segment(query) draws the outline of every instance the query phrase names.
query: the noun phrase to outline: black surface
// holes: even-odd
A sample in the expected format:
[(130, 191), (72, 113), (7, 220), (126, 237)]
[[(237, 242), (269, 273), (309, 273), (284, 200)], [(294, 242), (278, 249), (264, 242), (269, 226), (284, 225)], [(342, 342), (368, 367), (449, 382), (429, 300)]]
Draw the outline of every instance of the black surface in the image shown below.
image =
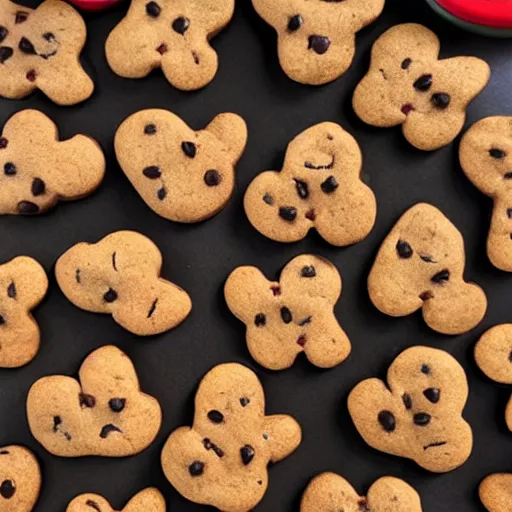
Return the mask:
[[(443, 40), (442, 56), (469, 54), (484, 58), (493, 66), (493, 80), (469, 108), (468, 124), (487, 115), (512, 114), (512, 42), (478, 37), (461, 31), (441, 20), (421, 1), (389, 0), (381, 18), (358, 36), (355, 64), (342, 78), (325, 87), (315, 88), (292, 83), (278, 68), (274, 34), (254, 12), (248, 0), (239, 0), (233, 22), (213, 43), (220, 55), (220, 69), (214, 82), (198, 93), (181, 93), (170, 86), (159, 71), (142, 80), (126, 80), (116, 76), (107, 66), (102, 48), (107, 35), (124, 14), (126, 4), (104, 13), (86, 16), (89, 33), (83, 59), (97, 86), (93, 97), (81, 105), (69, 108), (56, 107), (39, 92), (24, 101), (0, 100), (0, 123), (22, 108), (39, 108), (58, 123), (62, 138), (83, 131), (99, 140), (108, 157), (108, 172), (101, 188), (86, 200), (60, 205), (50, 213), (36, 218), (0, 217), (0, 261), (25, 253), (38, 259), (50, 274), (50, 292), (35, 314), (42, 331), (42, 347), (35, 361), (19, 371), (0, 370), (0, 445), (19, 443), (34, 449), (41, 460), (44, 482), (36, 511), (63, 511), (72, 497), (84, 492), (100, 492), (118, 509), (137, 491), (154, 484), (165, 494), (170, 512), (205, 510), (182, 499), (164, 479), (158, 459), (165, 439), (174, 428), (192, 422), (193, 396), (200, 378), (215, 364), (237, 360), (256, 370), (265, 388), (269, 413), (291, 413), (303, 426), (303, 443), (293, 455), (270, 469), (270, 487), (257, 512), (298, 511), (300, 497), (309, 480), (320, 471), (332, 470), (345, 476), (362, 494), (375, 479), (386, 474), (405, 478), (420, 491), (425, 512), (481, 511), (477, 496), (478, 481), (490, 472), (511, 470), (512, 437), (504, 423), (504, 408), (511, 390), (487, 380), (474, 364), (472, 352), (475, 341), (489, 326), (511, 320), (512, 277), (493, 268), (486, 258), (485, 242), (492, 202), (479, 193), (464, 176), (457, 161), (457, 143), (433, 153), (423, 153), (406, 144), (399, 129), (375, 129), (364, 125), (354, 115), (349, 104), (353, 89), (368, 67), (371, 43), (389, 26), (403, 22), (421, 22), (435, 30)], [(290, 246), (269, 241), (250, 227), (242, 208), (243, 192), (256, 174), (268, 168), (280, 169), (287, 142), (306, 127), (325, 120), (337, 121), (357, 138), (364, 153), (364, 173), (378, 198), (378, 222), (369, 237), (357, 246), (342, 249), (331, 247), (314, 234)], [(347, 394), (358, 381), (371, 376), (381, 377), (399, 351), (417, 343), (446, 349), (464, 365), (470, 382), (470, 397), (464, 415), (473, 427), (475, 443), (471, 459), (459, 469), (444, 475), (431, 475), (409, 461), (383, 454), (367, 446), (357, 433), (346, 411)], [(211, 221), (191, 226), (174, 224), (157, 216), (143, 203), (116, 163), (111, 142), (116, 128), (125, 117), (139, 109), (156, 107), (171, 109), (196, 129), (202, 128), (220, 111), (241, 113), (249, 125), (249, 144), (237, 170), (237, 189), (229, 206)], [(89, 458), (65, 459), (51, 456), (30, 436), (24, 411), (28, 387), (44, 374), (75, 374), (87, 353), (109, 342), (117, 345), (133, 359), (144, 391), (158, 398), (164, 411), (164, 423), (155, 443), (140, 455), (124, 459)], [(335, 262), (344, 278), (344, 290), (335, 312), (353, 342), (353, 353), (345, 363), (330, 371), (319, 371), (300, 358), (292, 369), (277, 373), (266, 371), (251, 360), (244, 339), (244, 326), (228, 312), (221, 290), (226, 277), (237, 265), (255, 264), (272, 278), (289, 259), (302, 252), (320, 253)], [(370, 302), (366, 290), (366, 278), (379, 245), (400, 214), (417, 201), (427, 201), (441, 208), (464, 234), (468, 256), (467, 277), (481, 284), (488, 294), (489, 310), (483, 324), (468, 334), (452, 338), (429, 331), (418, 314), (398, 320), (379, 314)], [(155, 241), (164, 254), (164, 275), (190, 292), (194, 305), (192, 315), (174, 331), (149, 339), (139, 339), (123, 330), (109, 316), (86, 313), (66, 301), (52, 275), (56, 258), (78, 241), (95, 241), (120, 228), (140, 231)]]

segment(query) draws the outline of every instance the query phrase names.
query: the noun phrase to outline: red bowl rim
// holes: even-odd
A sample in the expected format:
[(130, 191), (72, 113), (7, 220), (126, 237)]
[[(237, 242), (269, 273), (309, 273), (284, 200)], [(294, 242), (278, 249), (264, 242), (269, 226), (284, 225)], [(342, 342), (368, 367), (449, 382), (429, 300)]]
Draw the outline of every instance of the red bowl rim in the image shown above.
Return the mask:
[(512, 28), (512, 0), (435, 0), (439, 5), (451, 14), (463, 20), (476, 24), (502, 28)]

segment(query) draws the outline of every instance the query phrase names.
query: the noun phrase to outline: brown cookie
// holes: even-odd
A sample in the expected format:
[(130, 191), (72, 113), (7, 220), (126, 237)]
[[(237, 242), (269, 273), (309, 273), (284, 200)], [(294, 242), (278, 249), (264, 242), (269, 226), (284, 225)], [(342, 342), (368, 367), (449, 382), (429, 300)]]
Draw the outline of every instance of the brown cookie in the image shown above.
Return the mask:
[[(147, 488), (135, 495), (120, 512), (166, 512), (166, 505), (165, 500), (161, 493), (155, 488)], [(84, 494), (74, 498), (67, 508), (65, 512), (115, 512), (106, 499), (101, 496), (94, 494)]]
[(234, 190), (235, 178), (235, 166), (244, 151), (247, 140), (247, 128), (244, 120), (239, 115), (228, 113), (220, 114), (203, 130), (195, 131), (190, 128), (176, 115), (166, 110), (152, 109), (137, 112), (126, 119), (117, 130), (115, 137), (115, 150), (119, 164), (141, 197), (151, 209), (164, 218), (179, 222), (196, 222), (209, 218), (226, 206)]
[(23, 366), (32, 360), (38, 352), (40, 344), (40, 331), (38, 325), (31, 314), (31, 310), (41, 302), (46, 294), (48, 287), (48, 280), (44, 268), (35, 260), (26, 256), (19, 256), (0, 266), (0, 368), (11, 368)]
[(501, 473), (503, 474), (494, 474), (490, 475), (483, 480), (479, 487), (479, 495), (483, 504), (489, 512), (510, 512), (512, 500), (512, 474)]
[(483, 119), (474, 124), (463, 137), (460, 146), (459, 154), (461, 166), (468, 177), (483, 193), (494, 199), (494, 209), (487, 244), (487, 250), (489, 258), (496, 267), (505, 271), (512, 272), (512, 117), (498, 116)]
[(266, 416), (264, 391), (256, 375), (246, 367), (239, 364), (231, 363), (217, 366), (207, 373), (201, 382), (195, 398), (195, 411), (193, 427), (180, 427), (172, 433), (165, 444), (161, 457), (163, 469), (167, 478), (180, 494), (193, 502), (213, 506), (225, 512), (247, 512), (257, 505), (264, 496), (268, 483), (267, 465), (282, 460), (293, 452), (301, 442), (301, 428), (291, 416), (283, 415)]
[(140, 78), (149, 74), (153, 69), (161, 67), (168, 81), (180, 90), (195, 90), (203, 87), (213, 80), (218, 68), (218, 55), (208, 42), (229, 23), (234, 13), (235, 0), (174, 0), (170, 2), (163, 0), (133, 0), (126, 16), (111, 32), (106, 43), (106, 55), (109, 65), (116, 74), (126, 78)]
[(255, 267), (239, 267), (232, 272), (226, 282), (224, 290), (226, 301), (231, 312), (247, 326), (246, 340), (252, 357), (265, 368), (279, 370), (291, 367), (299, 353), (304, 352), (307, 358), (315, 365), (324, 368), (330, 368), (344, 361), (351, 351), (350, 341), (336, 319), (333, 308), (341, 294), (342, 284), (341, 278), (335, 266), (326, 259), (311, 255), (300, 255), (288, 263), (282, 271), (279, 283), (267, 280), (260, 270)]
[(425, 321), (432, 329), (441, 333), (453, 335), (467, 332), (480, 323), (486, 313), (487, 301), (484, 291), (475, 284), (466, 282), (463, 275), (465, 264), (464, 242), (461, 234), (453, 224), (434, 206), (424, 203), (420, 203), (407, 210), (393, 228), (381, 246), (368, 279), (368, 289), (371, 300), (380, 311), (390, 316), (399, 317), (411, 314), (421, 309)]
[(435, 150), (452, 142), (463, 128), (468, 104), (483, 90), (490, 78), (490, 69), (486, 61), (473, 57), (457, 57), (439, 60), (440, 43), (438, 37), (424, 26), (410, 23), (394, 26), (381, 35), (373, 45), (369, 71), (356, 88), (353, 98), (353, 106), (356, 113), (363, 121), (373, 126), (386, 127), (401, 125), (404, 136), (412, 145), (422, 150)]
[(60, 105), (73, 105), (90, 97), (94, 88), (93, 82), (83, 69), (80, 63), (79, 57), (86, 40), (86, 26), (80, 14), (67, 3), (59, 0), (46, 0), (34, 10), (7, 0), (0, 0), (0, 96), (12, 99), (23, 98), (38, 88), (54, 102)]
[[(492, 327), (483, 335), (475, 346), (475, 359), (480, 369), (491, 379), (501, 384), (512, 384), (512, 324), (503, 324)], [(512, 431), (512, 396), (507, 406), (505, 415), (508, 428)]]
[(315, 228), (323, 238), (333, 245), (344, 246), (359, 242), (367, 236), (373, 227), (376, 216), (376, 199), (370, 188), (361, 181), (362, 157), (360, 149), (355, 139), (335, 123), (322, 123), (309, 128), (300, 134), (289, 144), (282, 172), (266, 171), (257, 176), (248, 187), (244, 200), (245, 211), (252, 225), (266, 237), (281, 242), (293, 242), (304, 238), (311, 228)]
[(44, 212), (55, 205), (60, 200), (67, 201), (79, 199), (92, 193), (100, 185), (105, 173), (105, 158), (99, 144), (90, 137), (79, 134), (66, 141), (59, 141), (58, 129), (51, 119), (38, 110), (23, 110), (12, 116), (5, 125), (0, 140), (0, 166), (3, 170), (0, 175), (0, 214), (36, 214)]
[(362, 512), (366, 511), (379, 512), (422, 512), (420, 497), (416, 491), (404, 481), (393, 477), (383, 477), (374, 482), (368, 491), (367, 497), (359, 496), (350, 484), (342, 477), (333, 473), (323, 473), (314, 478), (308, 486), (302, 498), (300, 512)]
[(440, 473), (451, 471), (462, 465), (468, 458), (472, 449), (473, 439), (471, 427), (461, 416), (468, 397), (468, 383), (463, 369), (454, 357), (446, 352), (428, 347), (416, 346), (403, 351), (394, 361), (387, 371), (387, 383), (376, 378), (367, 379), (356, 385), (348, 396), (348, 409), (356, 428), (367, 444), (383, 452), (414, 460), (417, 464), (431, 472)]
[(31, 512), (35, 505), (39, 495), (41, 484), (41, 474), (38, 462), (35, 456), (26, 448), (19, 446), (0, 447), (0, 512)]
[(178, 325), (189, 315), (192, 305), (189, 295), (179, 287), (160, 277), (162, 262), (162, 256), (157, 246), (148, 238), (136, 232), (130, 231), (119, 231), (110, 234), (95, 244), (80, 243), (72, 247), (58, 259), (55, 270), (57, 281), (62, 291), (73, 304), (82, 309), (93, 312), (111, 314), (114, 320), (128, 331), (141, 336), (151, 335), (164, 332)]
[(263, 19), (275, 29), (278, 35), (278, 51), (281, 67), (290, 78), (303, 84), (320, 85), (330, 82), (341, 76), (351, 65), (355, 52), (355, 34), (360, 30), (377, 19), (384, 7), (384, 0), (288, 0), (284, 2), (273, 0), (252, 0), (254, 8)]
[(27, 398), (27, 414), (29, 426), (32, 434), (40, 444), (53, 455), (65, 457), (78, 457), (91, 455), (113, 457), (122, 457), (137, 454), (149, 446), (155, 438), (160, 428), (162, 416), (160, 406), (157, 400), (141, 391), (136, 372), (130, 359), (124, 353), (114, 346), (104, 346), (89, 354), (81, 366), (78, 374), (79, 380), (67, 376), (59, 375), (44, 377), (35, 382), (30, 389)]

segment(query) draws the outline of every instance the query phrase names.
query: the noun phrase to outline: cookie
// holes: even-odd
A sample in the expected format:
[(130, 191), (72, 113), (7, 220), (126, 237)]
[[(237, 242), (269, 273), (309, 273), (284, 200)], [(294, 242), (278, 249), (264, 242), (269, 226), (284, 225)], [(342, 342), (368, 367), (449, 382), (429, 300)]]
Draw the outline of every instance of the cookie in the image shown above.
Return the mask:
[(9, 446), (0, 448), (0, 512), (32, 512), (38, 498), (41, 486), (41, 474), (38, 462), (35, 456), (27, 449), (20, 446)]
[[(120, 512), (166, 512), (166, 505), (163, 495), (155, 488), (147, 488), (134, 496)], [(84, 494), (74, 498), (67, 508), (65, 512), (115, 512), (108, 502), (101, 496), (94, 494)]]
[(370, 188), (361, 181), (362, 155), (356, 140), (336, 123), (325, 122), (311, 127), (297, 136), (288, 146), (282, 172), (267, 171), (258, 175), (248, 187), (244, 200), (244, 207), (250, 222), (260, 233), (273, 240), (281, 242), (293, 242), (303, 239), (311, 229), (315, 228), (324, 239), (335, 246), (346, 246), (360, 241), (366, 237), (374, 226), (376, 215), (376, 199)]
[(0, 290), (4, 290), (0, 294), (0, 368), (13, 368), (22, 366), (30, 362), (37, 354), (40, 344), (40, 331), (38, 325), (31, 314), (31, 310), (37, 306), (44, 298), (48, 289), (48, 280), (44, 268), (35, 260), (26, 256), (19, 256), (6, 263), (0, 265)]
[(225, 512), (248, 512), (259, 503), (265, 493), (268, 483), (267, 465), (282, 460), (293, 452), (301, 443), (301, 428), (291, 416), (283, 415), (266, 416), (264, 391), (256, 375), (246, 367), (235, 363), (217, 365), (202, 380), (195, 398), (195, 415), (192, 427), (180, 427), (171, 434), (164, 447), (161, 458), (164, 472), (167, 478), (180, 494), (193, 502), (213, 506)]
[(420, 466), (434, 473), (448, 472), (462, 465), (469, 458), (473, 443), (472, 430), (461, 414), (468, 398), (468, 382), (463, 369), (454, 357), (444, 351), (423, 346), (414, 346), (401, 353), (390, 366), (387, 373), (387, 382), (374, 378), (365, 380), (356, 385), (348, 396), (348, 409), (356, 428), (367, 444), (380, 451), (414, 460)]
[(231, 312), (247, 326), (246, 339), (249, 350), (253, 358), (264, 367), (273, 370), (289, 368), (302, 351), (314, 365), (323, 368), (331, 368), (343, 362), (348, 356), (351, 350), (350, 341), (335, 317), (334, 307), (341, 294), (342, 284), (341, 278), (335, 266), (327, 260), (318, 256), (308, 255), (300, 255), (288, 263), (282, 271), (280, 281), (269, 281), (258, 268), (246, 266), (235, 269), (227, 279), (224, 289), (225, 298)]
[(190, 312), (192, 305), (189, 295), (176, 285), (160, 277), (162, 262), (162, 256), (157, 246), (148, 238), (136, 232), (130, 231), (119, 231), (110, 234), (95, 244), (80, 243), (72, 247), (57, 260), (55, 271), (57, 281), (63, 293), (75, 306), (90, 312), (111, 314), (114, 320), (125, 329), (140, 336), (145, 336), (161, 333), (173, 328), (182, 322)]
[(208, 42), (229, 23), (234, 13), (235, 0), (174, 0), (170, 2), (166, 0), (133, 0), (126, 16), (111, 32), (106, 42), (106, 57), (111, 68), (118, 75), (127, 78), (141, 78), (147, 76), (154, 68), (161, 68), (166, 78), (175, 87), (184, 91), (200, 89), (212, 81), (218, 69), (218, 55)]
[(438, 149), (452, 142), (463, 128), (468, 104), (483, 90), (490, 78), (490, 69), (486, 61), (473, 57), (456, 57), (439, 60), (440, 44), (438, 37), (426, 27), (416, 24), (401, 24), (391, 28), (378, 38), (372, 48), (370, 68), (367, 74), (357, 86), (353, 98), (353, 107), (359, 118), (368, 124), (379, 127), (391, 127), (401, 125), (404, 136), (416, 148), (428, 151)]
[(332, 512), (336, 511), (353, 512), (373, 511), (378, 512), (422, 512), (420, 497), (416, 491), (404, 481), (393, 477), (383, 477), (374, 482), (368, 491), (367, 497), (359, 496), (350, 484), (342, 477), (333, 473), (323, 473), (314, 478), (308, 486), (302, 498), (300, 512)]
[(490, 475), (483, 480), (479, 487), (479, 495), (483, 504), (489, 512), (509, 512), (512, 501), (512, 474), (501, 473), (503, 474), (494, 474)]
[(377, 19), (384, 7), (384, 0), (365, 0), (357, 2), (338, 0), (324, 0), (313, 2), (306, 0), (290, 0), (283, 2), (272, 0), (252, 0), (253, 5), (258, 14), (275, 29), (278, 35), (278, 51), (280, 64), (285, 73), (292, 79), (302, 84), (320, 85), (330, 82), (341, 76), (351, 65), (355, 52), (355, 34), (360, 30)]
[(368, 291), (373, 304), (382, 312), (390, 316), (399, 317), (409, 315), (421, 309), (425, 321), (433, 330), (445, 334), (453, 335), (467, 332), (479, 324), (486, 313), (487, 301), (484, 291), (475, 284), (466, 282), (463, 275), (465, 264), (464, 242), (461, 234), (453, 224), (434, 206), (420, 202), (404, 213), (382, 244), (368, 278)]
[(512, 117), (498, 116), (483, 119), (474, 124), (463, 137), (460, 146), (459, 154), (461, 166), (469, 179), (485, 194), (494, 199), (494, 208), (487, 243), (487, 251), (489, 258), (493, 265), (502, 270), (512, 273)]
[(54, 206), (60, 200), (68, 201), (82, 198), (94, 192), (103, 179), (105, 171), (105, 158), (99, 144), (90, 137), (79, 134), (66, 141), (59, 141), (58, 128), (52, 120), (38, 110), (23, 110), (12, 116), (5, 125), (0, 140), (0, 167), (4, 169), (0, 176), (0, 214), (31, 215), (42, 213)]
[(40, 444), (53, 455), (65, 457), (77, 457), (93, 455), (111, 457), (122, 457), (137, 454), (149, 446), (155, 438), (160, 428), (162, 416), (160, 406), (157, 400), (141, 391), (136, 372), (132, 363), (126, 354), (114, 346), (104, 346), (89, 354), (80, 367), (77, 380), (69, 376), (57, 375), (44, 377), (35, 382), (30, 388), (27, 399), (27, 414), (29, 426), (32, 434)]
[[(475, 360), (480, 369), (491, 379), (501, 384), (512, 384), (512, 324), (503, 324), (491, 328), (481, 337), (475, 347)], [(506, 409), (505, 417), (507, 425), (510, 431), (512, 431), (512, 396)]]
[(38, 88), (54, 102), (60, 105), (71, 105), (84, 101), (92, 95), (94, 88), (93, 82), (81, 66), (79, 57), (86, 40), (86, 26), (80, 14), (66, 2), (58, 0), (46, 0), (34, 10), (7, 0), (0, 0), (0, 96), (12, 99), (24, 98)]
[(244, 151), (247, 140), (247, 128), (243, 119), (236, 114), (226, 113), (217, 115), (204, 130), (194, 131), (172, 112), (159, 109), (151, 109), (137, 112), (125, 120), (117, 130), (114, 141), (117, 158), (121, 167), (141, 197), (154, 212), (167, 219), (186, 223), (197, 222), (209, 218), (226, 206), (234, 190), (235, 178), (235, 166)]

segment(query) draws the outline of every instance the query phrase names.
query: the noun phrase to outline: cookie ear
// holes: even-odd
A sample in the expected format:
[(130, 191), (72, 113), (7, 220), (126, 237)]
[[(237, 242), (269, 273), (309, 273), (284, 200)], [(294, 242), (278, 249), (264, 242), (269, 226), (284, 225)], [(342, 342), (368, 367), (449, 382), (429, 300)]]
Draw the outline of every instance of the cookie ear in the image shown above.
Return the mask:
[(123, 510), (123, 512), (149, 511), (150, 512), (166, 512), (166, 507), (165, 500), (159, 491), (155, 488), (147, 488), (135, 495), (129, 502)]
[(205, 129), (207, 131), (211, 133), (222, 142), (230, 155), (233, 165), (236, 164), (241, 157), (246, 145), (248, 135), (247, 130), (247, 126), (243, 118), (235, 114), (229, 113), (222, 113), (215, 117)]
[(109, 503), (102, 496), (94, 494), (85, 494), (78, 496), (71, 501), (67, 507), (66, 512), (86, 512), (95, 510), (88, 504), (92, 502), (102, 511), (108, 512), (113, 511)]
[(274, 415), (265, 417), (265, 432), (268, 436), (268, 440), (271, 454), (270, 459), (273, 463), (277, 462), (285, 458), (293, 452), (301, 443), (302, 435), (301, 427), (293, 417), (286, 415)]
[(445, 69), (448, 70), (448, 76), (457, 76), (462, 77), (463, 86), (458, 93), (458, 98), (464, 107), (476, 96), (482, 91), (487, 84), (490, 78), (491, 72), (490, 66), (484, 60), (470, 56), (463, 56), (446, 59), (440, 61)]
[(24, 304), (27, 309), (31, 309), (41, 302), (47, 291), (48, 287), (48, 279), (45, 270), (37, 261), (32, 258), (24, 256), (20, 256), (12, 260), (0, 268), (1, 274), (10, 275), (14, 286), (17, 300)]

